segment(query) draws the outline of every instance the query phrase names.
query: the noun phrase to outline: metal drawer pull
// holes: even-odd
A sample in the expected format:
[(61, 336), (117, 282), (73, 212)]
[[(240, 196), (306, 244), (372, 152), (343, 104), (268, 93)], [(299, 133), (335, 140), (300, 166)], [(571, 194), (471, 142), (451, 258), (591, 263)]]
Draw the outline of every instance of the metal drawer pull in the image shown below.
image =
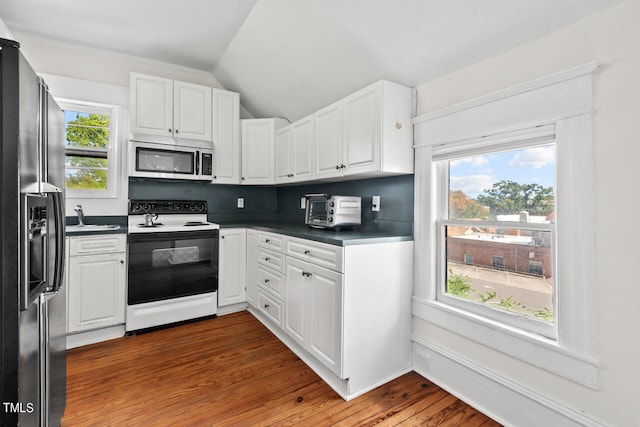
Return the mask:
[(264, 260), (268, 262), (270, 259), (270, 257), (265, 257)]
[(268, 279), (264, 279), (264, 283), (266, 284), (270, 282), (270, 280)]
[(264, 308), (267, 309), (269, 308), (269, 304), (264, 304)]
[(265, 243), (270, 243), (270, 239), (265, 239)]
[(306, 255), (308, 255), (312, 252), (309, 250), (305, 250), (304, 253)]
[(306, 277), (309, 277), (313, 274), (309, 272), (302, 271), (302, 273), (301, 274)]

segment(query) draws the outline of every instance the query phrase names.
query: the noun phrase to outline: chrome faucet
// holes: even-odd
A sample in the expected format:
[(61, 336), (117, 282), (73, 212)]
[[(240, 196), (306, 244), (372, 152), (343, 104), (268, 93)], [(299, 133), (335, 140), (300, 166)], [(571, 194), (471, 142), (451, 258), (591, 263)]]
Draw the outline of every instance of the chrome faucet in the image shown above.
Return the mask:
[(74, 209), (78, 217), (78, 222), (79, 220), (78, 226), (84, 226), (84, 214), (81, 205), (77, 205), (75, 209)]

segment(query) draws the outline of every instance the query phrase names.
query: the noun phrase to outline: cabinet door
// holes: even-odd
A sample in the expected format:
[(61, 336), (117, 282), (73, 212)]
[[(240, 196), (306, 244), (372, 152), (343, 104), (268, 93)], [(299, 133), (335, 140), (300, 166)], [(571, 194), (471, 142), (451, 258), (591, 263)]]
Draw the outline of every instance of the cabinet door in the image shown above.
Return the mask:
[(126, 279), (125, 252), (112, 254), (69, 257), (68, 290), (68, 332), (78, 332), (125, 323), (125, 293)]
[(241, 121), (242, 135), (242, 184), (274, 184), (274, 135), (275, 137), (274, 123), (272, 119), (252, 119)]
[(310, 180), (314, 178), (314, 142), (315, 138), (314, 131), (314, 116), (312, 115), (291, 124), (292, 131), (291, 158), (291, 168), (292, 180), (296, 182)]
[(292, 177), (291, 157), (292, 145), (292, 126), (287, 126), (276, 131), (275, 142), (275, 182), (277, 183), (290, 182)]
[(343, 110), (342, 103), (340, 102), (331, 105), (315, 113), (315, 147), (314, 172), (316, 178), (327, 178), (341, 176), (341, 171), (340, 166), (342, 163), (343, 139)]
[(302, 346), (306, 347), (305, 341), (308, 317), (306, 313), (306, 295), (307, 283), (309, 279), (307, 275), (308, 271), (308, 264), (290, 257), (286, 257), (285, 290), (284, 302), (285, 306), (284, 313), (284, 331)]
[(343, 171), (345, 175), (376, 171), (380, 169), (380, 131), (381, 121), (380, 98), (380, 83), (378, 82), (344, 99), (344, 135), (343, 158), (345, 167)]
[(213, 183), (229, 184), (239, 184), (241, 176), (241, 164), (239, 130), (239, 93), (215, 89), (212, 89), (212, 136), (214, 152), (214, 176), (212, 180)]
[(258, 249), (257, 236), (257, 231), (252, 229), (247, 229), (246, 234), (246, 252), (247, 256), (246, 261), (246, 299), (248, 303), (254, 306), (257, 304), (257, 285), (259, 281), (257, 254)]
[(167, 137), (173, 137), (173, 80), (164, 78), (144, 75), (135, 73), (130, 73), (130, 87), (131, 131), (134, 135), (143, 134)]
[(310, 275), (308, 302), (306, 311), (309, 317), (310, 330), (308, 336), (308, 350), (321, 362), (337, 375), (342, 377), (342, 300), (342, 281), (344, 275), (309, 263), (308, 271)]
[(219, 306), (229, 305), (246, 301), (246, 229), (225, 229), (220, 231), (219, 270), (219, 278), (218, 301)]
[(203, 141), (207, 143), (201, 145), (205, 148), (211, 148), (212, 132), (211, 96), (212, 96), (211, 88), (204, 86), (184, 82), (174, 81), (174, 137), (184, 139)]

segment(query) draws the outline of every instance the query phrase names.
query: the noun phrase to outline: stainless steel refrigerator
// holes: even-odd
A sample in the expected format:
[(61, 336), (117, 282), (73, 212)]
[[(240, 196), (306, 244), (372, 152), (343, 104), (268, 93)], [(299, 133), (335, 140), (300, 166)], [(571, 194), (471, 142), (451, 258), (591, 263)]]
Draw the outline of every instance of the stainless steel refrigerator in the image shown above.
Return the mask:
[(0, 426), (59, 426), (66, 402), (66, 358), (65, 354), (66, 304), (64, 281), (64, 124), (63, 113), (52, 98), (44, 81), (38, 77), (24, 57), (17, 42), (0, 39), (0, 227), (1, 275), (0, 336), (2, 345), (0, 379), (2, 397), (0, 411)]

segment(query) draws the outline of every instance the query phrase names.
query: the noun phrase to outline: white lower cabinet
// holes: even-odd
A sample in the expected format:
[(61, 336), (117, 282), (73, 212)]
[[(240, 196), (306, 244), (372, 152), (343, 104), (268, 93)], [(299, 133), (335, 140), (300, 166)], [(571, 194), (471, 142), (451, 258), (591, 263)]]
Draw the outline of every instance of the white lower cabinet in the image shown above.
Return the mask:
[(246, 297), (247, 303), (255, 307), (257, 303), (258, 266), (257, 263), (258, 239), (258, 234), (257, 230), (251, 229), (247, 229), (246, 232), (246, 280)]
[(125, 320), (126, 270), (126, 235), (110, 235), (108, 236), (79, 236), (69, 238), (70, 255), (67, 280), (68, 286), (68, 313), (67, 332), (72, 333), (88, 331), (123, 324)]
[(342, 299), (343, 275), (339, 273), (288, 256), (286, 261), (285, 308), (285, 331), (307, 351), (339, 377), (342, 377), (342, 344), (341, 340), (342, 320)]
[(241, 303), (246, 301), (246, 275), (247, 246), (246, 242), (247, 238), (246, 228), (232, 228), (220, 230), (219, 251), (219, 271), (218, 294), (218, 306), (225, 306), (233, 304)]
[[(266, 325), (341, 396), (349, 400), (411, 370), (411, 304), (413, 260), (413, 242), (409, 241), (339, 246), (271, 233), (258, 232), (258, 304), (254, 313)], [(280, 255), (284, 256), (284, 269), (280, 268)]]

